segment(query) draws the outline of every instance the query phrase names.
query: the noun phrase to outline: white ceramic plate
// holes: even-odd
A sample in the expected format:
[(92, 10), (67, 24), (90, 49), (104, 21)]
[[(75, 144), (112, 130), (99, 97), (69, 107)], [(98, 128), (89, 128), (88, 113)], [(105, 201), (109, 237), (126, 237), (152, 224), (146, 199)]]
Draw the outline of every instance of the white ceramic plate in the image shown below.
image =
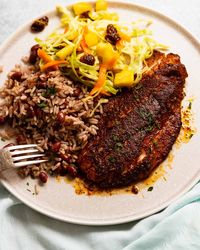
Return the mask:
[[(111, 196), (93, 196), (79, 195), (75, 194), (74, 189), (71, 185), (62, 180), (59, 184), (55, 179), (50, 178), (47, 185), (41, 188), (38, 196), (27, 191), (27, 188), (34, 190), (34, 180), (21, 180), (14, 171), (9, 171), (4, 174), (2, 182), (5, 187), (14, 195), (23, 202), (37, 211), (49, 216), (63, 221), (80, 224), (95, 225), (107, 225), (127, 222), (142, 218), (159, 211), (164, 208), (187, 191), (199, 180), (200, 174), (200, 156), (199, 152), (200, 144), (200, 135), (198, 129), (197, 132), (190, 142), (174, 153), (175, 157), (172, 165), (173, 167), (166, 175), (167, 181), (159, 180), (155, 183), (153, 191), (148, 193), (145, 188), (139, 195), (127, 194), (123, 193)], [(196, 39), (187, 31), (177, 23), (165, 16), (152, 10), (129, 3), (110, 2), (110, 9), (119, 13), (122, 20), (126, 20), (130, 21), (140, 18), (145, 18), (153, 20), (152, 28), (156, 39), (170, 46), (170, 50), (180, 55), (182, 62), (186, 65), (189, 75), (187, 79), (186, 94), (186, 98), (195, 95), (195, 100), (193, 104), (193, 110), (195, 113), (195, 126), (200, 129), (200, 112), (198, 112), (200, 105), (199, 71), (200, 67), (200, 45)], [(21, 28), (9, 39), (1, 46), (0, 50), (1, 60), (0, 64), (4, 66), (4, 71), (0, 76), (0, 81), (3, 85), (7, 73), (16, 63), (20, 62), (21, 57), (28, 54), (30, 48), (34, 43), (34, 39), (35, 35), (28, 32), (31, 22)], [(39, 37), (44, 37), (51, 32), (58, 22), (55, 12), (45, 13), (50, 19), (50, 23), (43, 33), (39, 34)], [(29, 187), (25, 184), (29, 181)]]

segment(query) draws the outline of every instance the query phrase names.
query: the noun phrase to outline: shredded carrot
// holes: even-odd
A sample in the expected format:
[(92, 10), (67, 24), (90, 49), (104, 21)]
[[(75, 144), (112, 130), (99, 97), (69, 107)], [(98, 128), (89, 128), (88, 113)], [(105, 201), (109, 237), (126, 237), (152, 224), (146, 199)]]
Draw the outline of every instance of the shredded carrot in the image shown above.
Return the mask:
[(87, 32), (88, 34), (88, 26), (86, 24), (83, 29), (83, 35), (84, 37)]
[(106, 65), (107, 69), (112, 69), (115, 64), (116, 64), (117, 60), (117, 58), (113, 58), (106, 64), (107, 66)]
[(111, 93), (108, 93), (106, 90), (102, 89), (100, 93), (107, 96), (111, 96)]
[(80, 45), (77, 49), (77, 52), (82, 52), (83, 50), (81, 46)]
[(91, 51), (88, 47), (84, 38), (83, 38), (80, 43), (81, 47), (86, 54), (91, 54)]
[(64, 34), (68, 32), (67, 31), (69, 30), (69, 27), (65, 27), (64, 32)]
[(85, 35), (88, 31), (88, 27), (86, 25), (83, 29), (83, 33), (82, 38), (80, 44), (81, 47), (83, 51), (87, 54), (91, 54), (91, 50), (89, 49), (87, 44), (85, 40)]
[(46, 63), (51, 62), (53, 60), (51, 56), (46, 53), (43, 49), (38, 49), (37, 53), (40, 58)]
[(106, 74), (108, 66), (105, 64), (101, 64), (100, 67), (99, 72), (99, 76), (97, 81), (94, 86), (94, 87), (90, 93), (90, 95), (93, 95), (97, 93), (97, 92), (101, 92), (101, 93), (103, 92), (104, 94), (107, 93), (104, 89), (103, 91), (103, 87), (105, 83), (106, 78)]
[(131, 39), (132, 38), (123, 32), (119, 30), (118, 29), (118, 33), (122, 41), (123, 40), (129, 42), (130, 42)]
[(44, 71), (48, 69), (49, 68), (57, 66), (61, 64), (65, 64), (68, 62), (64, 60), (53, 60), (41, 66), (41, 70)]
[(116, 43), (118, 44), (116, 44), (118, 49), (122, 49), (124, 46), (124, 41), (130, 42), (131, 39), (132, 38), (123, 32), (119, 30), (118, 29), (118, 33), (121, 39)]
[(116, 45), (117, 49), (121, 49), (120, 50), (124, 48), (124, 44), (122, 39), (120, 39), (117, 43)]

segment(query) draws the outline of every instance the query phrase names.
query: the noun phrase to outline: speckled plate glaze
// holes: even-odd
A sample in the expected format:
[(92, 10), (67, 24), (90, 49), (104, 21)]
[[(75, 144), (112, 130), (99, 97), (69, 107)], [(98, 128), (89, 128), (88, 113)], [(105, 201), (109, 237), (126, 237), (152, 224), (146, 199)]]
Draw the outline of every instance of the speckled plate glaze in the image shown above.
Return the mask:
[[(180, 55), (182, 62), (186, 65), (189, 75), (186, 86), (186, 97), (196, 96), (193, 105), (193, 110), (195, 114), (195, 124), (197, 132), (188, 144), (184, 144), (179, 150), (174, 150), (174, 158), (171, 171), (170, 169), (165, 176), (167, 180), (164, 182), (162, 178), (155, 183), (153, 191), (149, 193), (145, 187), (138, 195), (121, 193), (109, 196), (92, 195), (94, 196), (80, 195), (76, 194), (72, 185), (62, 180), (59, 184), (54, 178), (50, 178), (48, 182), (44, 187), (39, 187), (39, 195), (32, 195), (32, 192), (28, 192), (27, 188), (33, 192), (35, 181), (30, 179), (21, 180), (13, 169), (3, 173), (1, 183), (15, 196), (30, 207), (41, 213), (59, 220), (78, 224), (93, 225), (107, 225), (124, 223), (143, 218), (159, 211), (167, 206), (190, 189), (199, 179), (200, 175), (200, 155), (199, 151), (200, 145), (200, 136), (199, 132), (200, 124), (200, 111), (199, 113), (200, 101), (199, 72), (200, 66), (200, 44), (186, 29), (169, 18), (153, 10), (126, 2), (127, 3), (109, 1), (110, 10), (118, 12), (122, 20), (130, 21), (140, 18), (145, 18), (153, 20), (152, 28), (156, 39), (170, 46), (170, 50)], [(21, 57), (28, 54), (30, 48), (34, 43), (34, 37), (36, 36), (28, 31), (32, 21), (16, 31), (1, 47), (0, 50), (1, 59), (0, 64), (4, 66), (4, 70), (0, 77), (0, 82), (2, 86), (8, 72), (15, 64), (20, 62)], [(57, 26), (59, 21), (54, 10), (44, 14), (50, 17), (50, 22), (46, 30), (37, 36), (43, 38), (52, 31), (53, 27)], [(29, 181), (29, 186), (26, 185)]]

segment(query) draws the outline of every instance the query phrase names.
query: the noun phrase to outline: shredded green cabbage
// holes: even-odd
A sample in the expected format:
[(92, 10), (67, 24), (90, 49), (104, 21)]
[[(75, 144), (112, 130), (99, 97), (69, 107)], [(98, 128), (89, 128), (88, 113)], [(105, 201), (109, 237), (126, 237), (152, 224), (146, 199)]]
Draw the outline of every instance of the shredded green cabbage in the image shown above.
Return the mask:
[[(145, 60), (149, 58), (153, 53), (154, 50), (166, 50), (168, 47), (156, 41), (153, 37), (152, 31), (150, 29), (151, 21), (147, 20), (139, 20), (129, 23), (119, 21), (117, 13), (111, 13), (107, 11), (99, 11), (97, 12), (93, 11), (89, 13), (89, 18), (78, 16), (73, 16), (72, 12), (62, 6), (57, 6), (57, 12), (60, 17), (60, 27), (48, 36), (46, 40), (42, 40), (38, 38), (35, 39), (40, 46), (51, 56), (53, 60), (59, 60), (59, 57), (55, 54), (67, 46), (72, 46), (73, 50), (68, 54), (66, 55), (65, 59), (68, 63), (64, 67), (59, 66), (63, 73), (80, 82), (91, 87), (94, 86), (98, 79), (101, 60), (98, 56), (96, 51), (97, 47), (97, 43), (89, 48), (96, 61), (93, 66), (89, 65), (80, 61), (81, 56), (83, 56), (84, 52), (79, 50), (81, 41), (83, 37), (85, 27), (92, 32), (98, 37), (98, 43), (108, 43), (105, 38), (106, 31), (108, 24), (113, 24), (116, 29), (129, 37), (129, 41), (125, 39), (121, 38), (123, 42), (123, 46), (113, 46), (113, 49), (118, 52), (119, 56), (114, 66), (107, 71), (105, 83), (103, 88), (107, 93), (116, 94), (119, 89), (114, 85), (115, 74), (121, 71), (128, 66), (133, 70), (134, 78), (132, 85), (133, 86), (140, 81), (146, 68)], [(39, 65), (43, 64), (42, 59)]]

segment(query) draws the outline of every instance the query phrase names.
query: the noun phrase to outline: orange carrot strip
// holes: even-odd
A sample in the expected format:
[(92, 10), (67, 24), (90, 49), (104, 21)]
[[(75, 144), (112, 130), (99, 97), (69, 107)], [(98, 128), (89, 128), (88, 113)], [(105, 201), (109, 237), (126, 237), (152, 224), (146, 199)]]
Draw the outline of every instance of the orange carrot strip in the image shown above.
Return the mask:
[(83, 50), (86, 54), (91, 54), (91, 50), (89, 49), (87, 44), (85, 40), (85, 35), (88, 31), (88, 27), (86, 25), (83, 29), (83, 35), (81, 41), (80, 40), (80, 45)]
[(44, 50), (40, 49), (38, 49), (37, 53), (40, 58), (46, 63), (47, 63), (53, 60), (51, 56), (47, 54)]
[(99, 76), (97, 81), (94, 86), (94, 87), (90, 93), (90, 95), (94, 95), (95, 94), (99, 91), (101, 92), (103, 89), (103, 87), (105, 83), (106, 78), (107, 66), (106, 64), (101, 64), (100, 67), (99, 72)]
[(83, 50), (81, 46), (80, 45), (77, 49), (77, 52), (82, 52)]
[(119, 30), (118, 29), (118, 33), (121, 39), (125, 41), (130, 42), (131, 39), (132, 38), (123, 32)]
[(83, 38), (80, 43), (81, 47), (86, 54), (91, 54), (91, 51), (88, 47), (84, 38)]
[(83, 33), (83, 37), (87, 32), (88, 34), (88, 26), (84, 26)]
[(122, 49), (124, 47), (123, 40), (121, 38), (117, 43), (116, 45), (118, 49)]
[(115, 64), (116, 64), (117, 60), (116, 58), (112, 58), (107, 64), (107, 66), (106, 64), (107, 69), (112, 69)]
[(51, 67), (53, 67), (57, 66), (61, 64), (65, 64), (68, 62), (64, 60), (52, 60), (52, 61), (45, 64), (41, 66), (41, 70), (44, 71)]
[(107, 96), (111, 96), (111, 94), (106, 91), (103, 89), (102, 89), (100, 93), (106, 95)]
[(67, 31), (69, 30), (69, 27), (65, 27), (64, 32), (64, 34), (68, 32)]

